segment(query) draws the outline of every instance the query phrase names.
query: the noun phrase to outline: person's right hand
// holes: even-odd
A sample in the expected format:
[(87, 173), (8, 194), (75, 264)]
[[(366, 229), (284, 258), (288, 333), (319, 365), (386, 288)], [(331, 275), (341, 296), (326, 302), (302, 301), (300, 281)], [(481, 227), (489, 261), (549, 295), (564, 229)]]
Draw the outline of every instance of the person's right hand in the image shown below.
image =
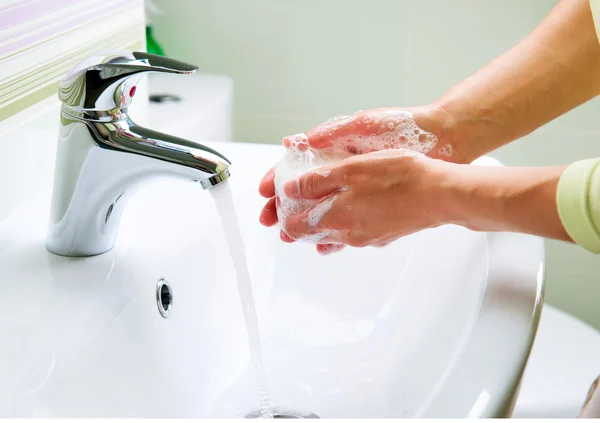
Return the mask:
[[(306, 133), (283, 138), (283, 143), (286, 148), (294, 147), (301, 150), (312, 149), (321, 151), (332, 157), (342, 158), (382, 150), (404, 148), (414, 150), (435, 158), (462, 163), (465, 161), (465, 153), (452, 143), (449, 136), (453, 122), (449, 115), (439, 108), (431, 106), (406, 109), (375, 109), (358, 112), (352, 115), (336, 118), (319, 125)], [(277, 212), (277, 204), (278, 200), (275, 196), (274, 173), (271, 168), (260, 182), (259, 193), (269, 199), (260, 216), (260, 222), (266, 226), (273, 226), (278, 223)], [(330, 252), (338, 250), (330, 245), (317, 245), (319, 252)], [(279, 235), (285, 243), (294, 241), (282, 230)]]

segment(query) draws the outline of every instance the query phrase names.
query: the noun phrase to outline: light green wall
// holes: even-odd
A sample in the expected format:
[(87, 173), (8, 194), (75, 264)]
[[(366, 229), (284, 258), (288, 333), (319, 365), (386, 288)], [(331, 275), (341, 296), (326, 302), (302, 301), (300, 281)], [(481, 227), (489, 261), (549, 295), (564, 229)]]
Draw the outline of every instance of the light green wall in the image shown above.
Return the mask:
[[(202, 71), (228, 74), (235, 79), (235, 139), (242, 141), (277, 143), (285, 135), (303, 131), (332, 116), (372, 107), (412, 105), (427, 103), (516, 43), (533, 29), (556, 4), (555, 0), (340, 0), (157, 0), (165, 14), (154, 18), (157, 38), (170, 56), (196, 63)], [(541, 165), (565, 163), (581, 158), (600, 155), (600, 101), (594, 100), (515, 144), (502, 149), (494, 155), (509, 165)], [(548, 241), (547, 301), (600, 327), (600, 260), (576, 247)]]

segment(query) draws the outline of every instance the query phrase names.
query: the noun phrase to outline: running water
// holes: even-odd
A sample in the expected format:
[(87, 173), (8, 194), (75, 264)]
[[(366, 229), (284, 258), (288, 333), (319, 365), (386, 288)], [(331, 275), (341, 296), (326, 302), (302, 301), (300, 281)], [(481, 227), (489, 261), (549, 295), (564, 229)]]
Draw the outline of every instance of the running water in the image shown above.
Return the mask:
[(239, 226), (232, 194), (228, 181), (224, 181), (210, 190), (221, 220), (222, 225), (230, 253), (237, 275), (238, 288), (246, 326), (251, 360), (257, 380), (260, 402), (261, 418), (273, 418), (273, 406), (267, 386), (265, 373), (263, 364), (258, 321), (249, 272), (245, 252), (243, 240)]

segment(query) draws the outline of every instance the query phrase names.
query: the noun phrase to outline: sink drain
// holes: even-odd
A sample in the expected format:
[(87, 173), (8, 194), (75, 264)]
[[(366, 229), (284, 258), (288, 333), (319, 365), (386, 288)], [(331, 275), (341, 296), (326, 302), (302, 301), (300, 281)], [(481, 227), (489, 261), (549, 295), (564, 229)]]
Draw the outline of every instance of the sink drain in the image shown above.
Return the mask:
[[(301, 419), (317, 419), (319, 418), (316, 414), (312, 413), (306, 413), (298, 412), (297, 410), (280, 408), (273, 409), (273, 418), (278, 419), (286, 419), (290, 418), (292, 419), (296, 418)], [(246, 415), (246, 418), (261, 418), (262, 414), (260, 410), (258, 410)]]
[(165, 279), (159, 279), (157, 286), (156, 297), (158, 309), (163, 318), (167, 318), (171, 311), (173, 304), (173, 296), (172, 291), (168, 283)]

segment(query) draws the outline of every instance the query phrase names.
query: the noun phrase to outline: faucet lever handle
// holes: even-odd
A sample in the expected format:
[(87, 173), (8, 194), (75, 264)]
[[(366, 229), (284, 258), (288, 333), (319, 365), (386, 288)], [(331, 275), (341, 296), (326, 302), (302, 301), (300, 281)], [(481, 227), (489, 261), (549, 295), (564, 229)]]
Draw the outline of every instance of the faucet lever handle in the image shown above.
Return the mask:
[(158, 55), (142, 52), (133, 52), (129, 54), (134, 58), (127, 57), (123, 55), (107, 62), (101, 63), (93, 67), (102, 70), (107, 70), (107, 74), (116, 69), (124, 74), (128, 73), (132, 75), (136, 73), (147, 72), (156, 72), (180, 74), (190, 74), (196, 71), (198, 67), (184, 62)]
[(150, 72), (154, 72), (178, 74), (191, 74), (198, 70), (197, 66), (169, 58), (143, 52), (112, 52), (86, 58), (73, 67), (60, 83), (59, 92), (59, 98), (63, 104), (78, 111), (111, 112), (126, 108), (131, 102), (135, 92), (134, 88), (143, 74)]

